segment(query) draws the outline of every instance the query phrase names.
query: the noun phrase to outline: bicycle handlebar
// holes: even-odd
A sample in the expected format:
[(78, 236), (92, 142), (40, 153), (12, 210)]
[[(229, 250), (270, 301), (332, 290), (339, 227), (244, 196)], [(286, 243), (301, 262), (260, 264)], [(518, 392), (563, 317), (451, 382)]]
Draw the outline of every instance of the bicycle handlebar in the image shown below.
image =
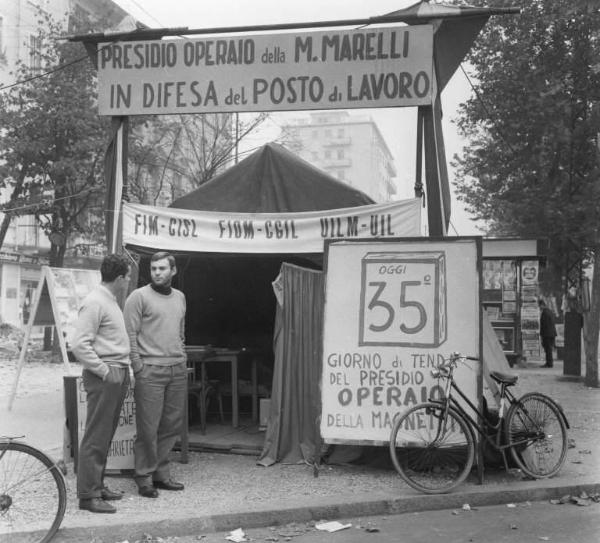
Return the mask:
[(450, 355), (449, 361), (454, 361), (462, 359), (464, 360), (479, 361), (479, 358), (466, 355), (462, 354), (458, 352), (455, 352)]
[(457, 366), (457, 361), (462, 360), (479, 361), (480, 359), (475, 357), (464, 355), (457, 352), (453, 352), (449, 358), (444, 360), (441, 364), (438, 365), (436, 370), (431, 372), (432, 377), (437, 378), (444, 376), (448, 376), (450, 369)]

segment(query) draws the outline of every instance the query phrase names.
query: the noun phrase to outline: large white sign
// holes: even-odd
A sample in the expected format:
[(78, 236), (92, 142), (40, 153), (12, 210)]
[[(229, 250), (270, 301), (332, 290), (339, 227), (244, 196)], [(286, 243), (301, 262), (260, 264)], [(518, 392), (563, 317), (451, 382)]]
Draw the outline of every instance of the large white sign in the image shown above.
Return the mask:
[(426, 105), (431, 103), (433, 91), (433, 29), (431, 25), (421, 25), (302, 33), (286, 33), (250, 36), (231, 36), (109, 43), (101, 44), (98, 51), (99, 113), (105, 115), (204, 113), (235, 111), (261, 111), (391, 107)]
[(268, 213), (263, 214), (193, 211), (125, 203), (123, 207), (123, 244), (175, 251), (251, 253), (322, 253), (325, 239), (340, 238), (386, 238), (416, 236), (420, 235), (420, 217), (421, 199), (411, 199), (403, 201), (324, 211), (289, 213)]
[[(467, 238), (448, 241), (411, 240), (401, 241), (337, 241), (327, 244), (326, 293), (321, 391), (322, 395), (321, 434), (326, 442), (383, 444), (388, 441), (394, 418), (415, 404), (443, 395), (443, 384), (432, 378), (431, 371), (440, 361), (456, 351), (472, 356), (480, 356), (481, 333), (478, 262), (480, 258), (480, 240)], [(481, 365), (474, 362), (458, 368), (457, 382), (475, 404), (482, 371)]]

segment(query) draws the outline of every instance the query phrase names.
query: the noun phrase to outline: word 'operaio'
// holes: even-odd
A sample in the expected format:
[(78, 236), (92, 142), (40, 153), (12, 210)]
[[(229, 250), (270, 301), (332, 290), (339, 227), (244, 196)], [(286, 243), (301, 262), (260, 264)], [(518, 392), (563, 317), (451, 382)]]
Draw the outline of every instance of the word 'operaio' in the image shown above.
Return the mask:
[(437, 385), (431, 387), (423, 386), (418, 389), (409, 387), (404, 390), (396, 386), (386, 387), (381, 386), (371, 387), (345, 388), (339, 391), (337, 395), (338, 402), (342, 406), (355, 405), (359, 407), (364, 405), (375, 406), (406, 406), (428, 401), (431, 398), (441, 398), (445, 395), (443, 388)]

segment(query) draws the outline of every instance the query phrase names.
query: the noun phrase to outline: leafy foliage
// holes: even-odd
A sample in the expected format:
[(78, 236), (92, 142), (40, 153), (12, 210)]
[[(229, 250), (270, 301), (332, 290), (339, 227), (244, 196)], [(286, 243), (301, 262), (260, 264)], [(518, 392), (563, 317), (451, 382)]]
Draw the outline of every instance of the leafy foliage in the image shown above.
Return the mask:
[[(0, 182), (11, 194), (0, 230), (1, 247), (11, 218), (19, 214), (33, 214), (51, 241), (50, 264), (56, 266), (62, 265), (68, 240), (72, 248), (77, 235), (82, 245), (101, 245), (104, 241), (103, 203), (104, 199), (103, 158), (109, 139), (109, 120), (97, 115), (96, 73), (81, 44), (55, 40), (64, 33), (61, 24), (38, 8), (37, 51), (32, 53), (38, 60), (36, 69), (22, 61), (17, 68), (14, 79), (24, 82), (0, 95), (0, 124), (4, 129), (0, 134)], [(267, 114), (252, 115), (247, 122), (233, 124), (232, 114), (136, 117), (130, 118), (128, 195), (139, 202), (155, 205), (166, 203), (210, 179), (231, 160), (238, 143), (267, 119)], [(71, 33), (80, 34), (92, 29), (90, 21), (76, 21), (77, 26), (69, 28)], [(95, 23), (102, 28), (102, 22)]]
[[(3, 163), (2, 177), (13, 190), (13, 195), (7, 207), (15, 211), (7, 213), (8, 217), (21, 213), (34, 213), (40, 225), (51, 240), (50, 264), (57, 266), (62, 265), (67, 239), (75, 233), (83, 233), (90, 237), (102, 234), (99, 204), (103, 191), (103, 157), (108, 139), (108, 122), (97, 115), (94, 71), (82, 45), (59, 41), (55, 38), (63, 33), (62, 25), (40, 9), (38, 15), (37, 54), (40, 61), (39, 67), (34, 69), (22, 62), (17, 66), (15, 78), (25, 82), (10, 89), (2, 95), (0, 105), (0, 124), (4, 129), (0, 134), (0, 159)], [(51, 71), (49, 75), (33, 79), (35, 75)]]
[(600, 130), (600, 6), (594, 0), (548, 0), (492, 1), (475, 0), (469, 4), (483, 6), (521, 6), (521, 15), (494, 16), (487, 24), (467, 59), (472, 69), (476, 95), (462, 105), (458, 127), (469, 142), (462, 158), (455, 158), (458, 169), (457, 186), (459, 197), (476, 217), (486, 221), (491, 235), (542, 237), (549, 239), (549, 264), (553, 274), (552, 290), (559, 290), (566, 271), (565, 255), (574, 248), (583, 257), (600, 241), (600, 195), (598, 138)]

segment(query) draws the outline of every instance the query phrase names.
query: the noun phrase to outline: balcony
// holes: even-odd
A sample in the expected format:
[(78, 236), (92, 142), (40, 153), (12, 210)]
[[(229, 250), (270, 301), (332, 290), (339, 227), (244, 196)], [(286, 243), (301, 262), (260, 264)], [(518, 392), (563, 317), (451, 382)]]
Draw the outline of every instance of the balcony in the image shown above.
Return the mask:
[(388, 179), (386, 182), (386, 186), (387, 192), (391, 195), (395, 195), (397, 192), (396, 183), (395, 185), (394, 179)]
[(328, 169), (349, 167), (353, 164), (351, 158), (340, 158), (340, 159), (331, 157), (333, 158), (328, 158), (322, 159), (322, 167)]
[(387, 173), (390, 177), (396, 177), (397, 173), (395, 168), (394, 167), (393, 161), (389, 161), (385, 160), (384, 163), (385, 169)]
[(352, 138), (348, 136), (349, 137), (344, 137), (334, 138), (328, 139), (322, 142), (322, 146), (325, 147), (346, 146), (351, 145), (352, 141)]

